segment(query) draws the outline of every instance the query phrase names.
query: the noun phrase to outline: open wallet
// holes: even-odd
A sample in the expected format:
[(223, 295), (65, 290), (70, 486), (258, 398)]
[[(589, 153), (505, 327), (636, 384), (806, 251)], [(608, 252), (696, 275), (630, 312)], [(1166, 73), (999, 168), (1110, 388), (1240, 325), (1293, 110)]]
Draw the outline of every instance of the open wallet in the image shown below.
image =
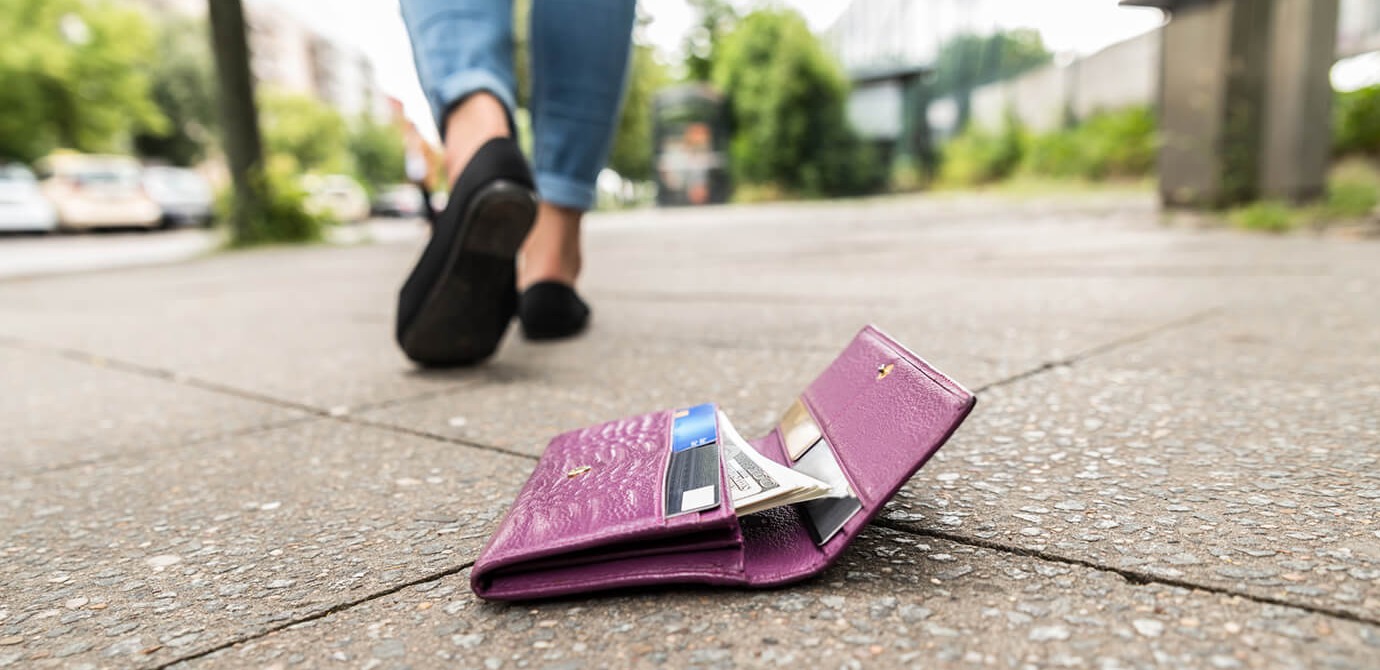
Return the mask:
[[(555, 436), (471, 571), (471, 585), (477, 596), (493, 600), (529, 600), (619, 588), (692, 583), (757, 588), (779, 586), (817, 575), (829, 567), (915, 472), (945, 443), (974, 407), (976, 397), (878, 329), (868, 325), (808, 387), (768, 435), (745, 442), (712, 404), (627, 418)], [(774, 477), (812, 481), (813, 499), (751, 511), (743, 502), (759, 499)]]

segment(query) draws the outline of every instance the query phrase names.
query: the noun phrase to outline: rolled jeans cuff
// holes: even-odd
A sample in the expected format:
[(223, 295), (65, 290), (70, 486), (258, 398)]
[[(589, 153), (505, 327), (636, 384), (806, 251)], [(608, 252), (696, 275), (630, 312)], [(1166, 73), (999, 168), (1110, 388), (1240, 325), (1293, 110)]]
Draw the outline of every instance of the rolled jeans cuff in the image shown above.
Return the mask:
[(535, 178), (538, 192), (542, 200), (552, 204), (581, 211), (588, 211), (593, 208), (596, 198), (596, 189), (594, 183), (586, 183), (573, 180), (567, 177), (538, 170)]
[(510, 130), (515, 135), (514, 111), (516, 107), (516, 101), (505, 79), (494, 73), (484, 70), (470, 69), (449, 75), (433, 88), (430, 102), (439, 133), (444, 140), (447, 116), (452, 107), (470, 95), (481, 91), (490, 93), (502, 103), (507, 113)]

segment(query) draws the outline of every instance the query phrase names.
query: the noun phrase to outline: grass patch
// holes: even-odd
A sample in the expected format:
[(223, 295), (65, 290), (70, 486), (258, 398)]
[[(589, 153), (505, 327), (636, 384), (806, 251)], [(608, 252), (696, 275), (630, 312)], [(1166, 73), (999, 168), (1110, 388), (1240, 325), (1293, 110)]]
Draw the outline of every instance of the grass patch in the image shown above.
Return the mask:
[(1326, 199), (1322, 205), (1323, 213), (1328, 219), (1353, 219), (1366, 217), (1374, 213), (1380, 202), (1380, 169), (1368, 161), (1354, 159), (1341, 162), (1333, 168), (1329, 175)]
[(1288, 232), (1298, 226), (1302, 219), (1301, 211), (1284, 203), (1273, 201), (1261, 201), (1232, 210), (1227, 217), (1234, 226), (1242, 229), (1261, 232), (1278, 233)]

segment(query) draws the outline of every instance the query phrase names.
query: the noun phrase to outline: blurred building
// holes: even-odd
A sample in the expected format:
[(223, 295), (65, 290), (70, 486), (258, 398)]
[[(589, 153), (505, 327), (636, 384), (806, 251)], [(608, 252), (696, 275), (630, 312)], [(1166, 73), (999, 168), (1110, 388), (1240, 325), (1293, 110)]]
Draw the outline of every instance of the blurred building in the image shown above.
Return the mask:
[[(249, 0), (244, 3), (252, 61), (251, 66), (258, 84), (268, 88), (308, 96), (321, 100), (349, 118), (368, 113), (379, 119), (388, 119), (391, 113), (387, 98), (378, 86), (372, 61), (363, 51), (318, 33), (293, 14), (266, 0)], [(129, 0), (159, 15), (206, 17), (207, 0)]]
[(1338, 55), (1345, 57), (1380, 50), (1380, 0), (1341, 0), (1339, 9), (1340, 13), (1337, 46)]
[(268, 88), (314, 97), (330, 105), (348, 117), (371, 114), (377, 118), (388, 118), (390, 112), (387, 100), (377, 84), (372, 62), (363, 51), (318, 33), (292, 14), (266, 2), (246, 3), (246, 10), (253, 71), (259, 84)]
[(976, 17), (983, 16), (987, 11), (985, 0), (854, 0), (826, 33), (825, 39), (849, 76), (868, 76), (875, 72), (931, 66), (937, 57), (942, 43), (957, 34), (973, 30)]
[(860, 136), (872, 143), (886, 159), (904, 158), (924, 164), (932, 162), (931, 134), (926, 109), (929, 104), (924, 86), (927, 73), (932, 70), (944, 42), (957, 34), (973, 30), (976, 16), (982, 16), (987, 9), (985, 0), (853, 0), (823, 37), (839, 61), (853, 86), (846, 110), (850, 124)]

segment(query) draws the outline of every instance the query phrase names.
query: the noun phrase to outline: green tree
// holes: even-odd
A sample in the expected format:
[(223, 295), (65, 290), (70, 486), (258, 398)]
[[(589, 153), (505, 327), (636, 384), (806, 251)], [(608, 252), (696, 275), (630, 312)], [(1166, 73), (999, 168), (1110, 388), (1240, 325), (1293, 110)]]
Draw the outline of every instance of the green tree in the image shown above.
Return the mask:
[(952, 38), (942, 46), (936, 60), (930, 95), (934, 97), (956, 96), (959, 106), (959, 126), (965, 126), (969, 117), (970, 95), (973, 89), (986, 84), (1007, 79), (1051, 62), (1054, 56), (1047, 50), (1039, 33), (1030, 29), (1017, 29), (988, 35), (964, 34)]
[(734, 175), (741, 182), (771, 185), (807, 195), (834, 195), (864, 192), (878, 187), (883, 177), (882, 167), (848, 127), (845, 112), (848, 85), (840, 69), (797, 13), (783, 10), (758, 10), (746, 15), (724, 39), (714, 65), (714, 82), (728, 97), (734, 132), (731, 148)]
[(356, 174), (370, 192), (377, 192), (380, 188), (406, 180), (404, 135), (395, 124), (377, 122), (371, 116), (364, 116), (357, 121), (350, 134), (348, 145)]
[(64, 0), (0, 0), (0, 115), (0, 157), (31, 161), (60, 146), (85, 151), (112, 151), (126, 147), (132, 133), (142, 130), (161, 131), (167, 123), (150, 97), (150, 77), (146, 66), (152, 59), (152, 31), (142, 13), (104, 1)]
[(296, 169), (302, 172), (347, 172), (351, 163), (347, 145), (349, 132), (345, 120), (336, 110), (311, 97), (281, 92), (270, 92), (259, 95), (264, 138), (267, 153), (273, 158), (288, 157), (294, 161)]
[(208, 28), (204, 20), (169, 18), (160, 22), (158, 33), (158, 57), (151, 66), (153, 100), (169, 123), (161, 132), (142, 132), (134, 137), (134, 148), (143, 156), (163, 159), (175, 165), (189, 166), (204, 158), (208, 147), (214, 140), (216, 112), (214, 66), (207, 38)]
[(641, 180), (651, 179), (653, 175), (653, 103), (655, 94), (668, 80), (666, 69), (656, 58), (653, 46), (638, 43), (633, 46), (628, 84), (621, 115), (610, 156), (609, 167), (628, 179)]
[(686, 54), (685, 61), (686, 76), (688, 80), (706, 82), (712, 79), (715, 59), (724, 36), (731, 31), (739, 18), (737, 11), (729, 0), (688, 0), (690, 6), (698, 14), (698, 19), (684, 39), (683, 48)]
[(1334, 154), (1340, 156), (1351, 154), (1380, 156), (1380, 84), (1362, 88), (1354, 91), (1336, 94), (1334, 101), (1333, 144)]

